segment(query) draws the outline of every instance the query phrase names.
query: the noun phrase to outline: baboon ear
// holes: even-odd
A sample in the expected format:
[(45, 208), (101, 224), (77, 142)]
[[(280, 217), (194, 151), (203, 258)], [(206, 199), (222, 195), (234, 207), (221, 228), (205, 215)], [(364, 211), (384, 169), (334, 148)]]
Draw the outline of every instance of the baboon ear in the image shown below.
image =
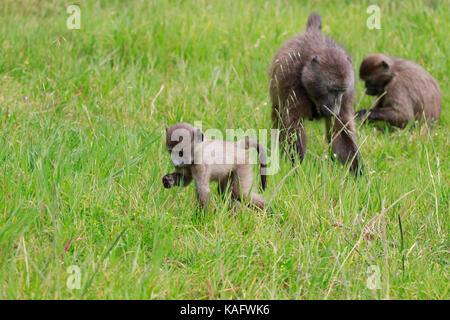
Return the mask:
[(194, 141), (201, 142), (205, 141), (204, 140), (204, 136), (201, 130), (197, 128), (195, 128), (194, 135)]
[(381, 63), (381, 66), (384, 68), (382, 69), (389, 70), (390, 67), (389, 66), (387, 62), (383, 60)]
[(319, 61), (319, 56), (317, 55), (315, 55), (312, 60), (313, 63), (318, 63)]

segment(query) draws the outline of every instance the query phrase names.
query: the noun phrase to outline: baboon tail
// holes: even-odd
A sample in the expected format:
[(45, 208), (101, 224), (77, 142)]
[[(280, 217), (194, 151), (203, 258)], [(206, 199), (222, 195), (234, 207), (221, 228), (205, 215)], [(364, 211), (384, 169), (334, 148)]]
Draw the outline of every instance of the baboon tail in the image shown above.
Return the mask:
[(246, 138), (243, 140), (245, 149), (251, 148), (255, 148), (259, 155), (259, 157), (261, 169), (260, 168), (261, 174), (260, 172), (261, 178), (261, 185), (263, 190), (267, 189), (266, 188), (267, 168), (267, 157), (266, 152), (264, 148), (260, 142), (256, 139)]
[(309, 30), (316, 29), (321, 30), (321, 16), (317, 13), (311, 13), (308, 18), (307, 25), (307, 30)]

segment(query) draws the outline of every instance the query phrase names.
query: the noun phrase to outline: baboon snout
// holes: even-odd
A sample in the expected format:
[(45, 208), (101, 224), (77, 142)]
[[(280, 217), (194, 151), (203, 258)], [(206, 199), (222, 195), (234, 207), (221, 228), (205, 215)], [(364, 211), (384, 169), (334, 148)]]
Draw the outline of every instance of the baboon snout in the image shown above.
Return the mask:
[(327, 104), (323, 104), (320, 108), (320, 111), (323, 116), (328, 117), (333, 117), (339, 114), (341, 105), (340, 104), (336, 104), (328, 103)]
[(321, 113), (326, 117), (332, 117), (339, 114), (341, 106), (342, 99), (342, 95), (333, 95), (323, 102), (320, 108)]
[(177, 168), (181, 168), (189, 164), (190, 163), (188, 158), (189, 158), (187, 154), (184, 154), (184, 155), (180, 152), (172, 152), (171, 156), (173, 165)]
[(178, 162), (173, 162), (174, 166), (177, 168), (181, 168), (185, 166), (185, 162), (183, 161), (176, 161)]
[(333, 117), (338, 114), (339, 114), (340, 110), (340, 106), (332, 106), (322, 105), (322, 107), (320, 109), (322, 115), (326, 117)]

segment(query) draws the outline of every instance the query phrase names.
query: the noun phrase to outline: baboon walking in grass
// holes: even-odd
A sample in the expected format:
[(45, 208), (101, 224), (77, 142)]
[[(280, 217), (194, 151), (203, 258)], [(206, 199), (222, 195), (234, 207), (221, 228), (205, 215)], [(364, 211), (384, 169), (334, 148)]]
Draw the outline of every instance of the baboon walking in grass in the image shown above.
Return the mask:
[(363, 169), (356, 141), (353, 118), (354, 114), (353, 106), (355, 97), (353, 62), (343, 48), (331, 39), (324, 36), (321, 31), (321, 16), (313, 12), (308, 19), (306, 31), (285, 42), (275, 55), (270, 70), (270, 95), (272, 103), (272, 116), (275, 127), (280, 128), (280, 138), (282, 143), (287, 143), (290, 151), (295, 150), (302, 162), (306, 151), (306, 134), (304, 126), (304, 120), (314, 120), (323, 119), (326, 125), (327, 141), (343, 163), (349, 162), (351, 170), (358, 175), (362, 174)]
[(216, 181), (219, 185), (218, 191), (223, 194), (228, 187), (231, 192), (233, 199), (241, 201), (249, 200), (249, 204), (261, 209), (265, 209), (265, 202), (261, 195), (255, 192), (256, 187), (253, 183), (253, 176), (249, 153), (249, 148), (255, 148), (259, 154), (261, 167), (261, 184), (264, 191), (266, 187), (266, 181), (267, 157), (264, 147), (255, 139), (246, 138), (236, 142), (231, 142), (220, 140), (206, 140), (200, 130), (187, 123), (182, 122), (166, 128), (166, 147), (171, 156), (176, 171), (168, 174), (163, 177), (162, 181), (165, 188), (170, 188), (174, 186), (188, 186), (193, 179), (196, 186), (198, 203), (203, 209), (208, 207), (210, 195), (210, 181)]

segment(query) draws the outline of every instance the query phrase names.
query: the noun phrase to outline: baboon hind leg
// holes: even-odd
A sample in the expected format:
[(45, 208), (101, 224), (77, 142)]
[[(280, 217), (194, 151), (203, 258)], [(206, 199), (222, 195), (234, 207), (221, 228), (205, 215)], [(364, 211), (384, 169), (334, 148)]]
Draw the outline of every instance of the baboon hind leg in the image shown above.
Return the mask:
[(242, 201), (246, 201), (248, 200), (250, 205), (261, 209), (265, 209), (265, 202), (262, 196), (255, 192), (251, 191), (253, 179), (252, 176), (252, 169), (250, 165), (246, 165), (241, 167), (236, 170), (236, 174), (233, 175), (232, 184), (232, 189), (233, 197), (238, 200)]

